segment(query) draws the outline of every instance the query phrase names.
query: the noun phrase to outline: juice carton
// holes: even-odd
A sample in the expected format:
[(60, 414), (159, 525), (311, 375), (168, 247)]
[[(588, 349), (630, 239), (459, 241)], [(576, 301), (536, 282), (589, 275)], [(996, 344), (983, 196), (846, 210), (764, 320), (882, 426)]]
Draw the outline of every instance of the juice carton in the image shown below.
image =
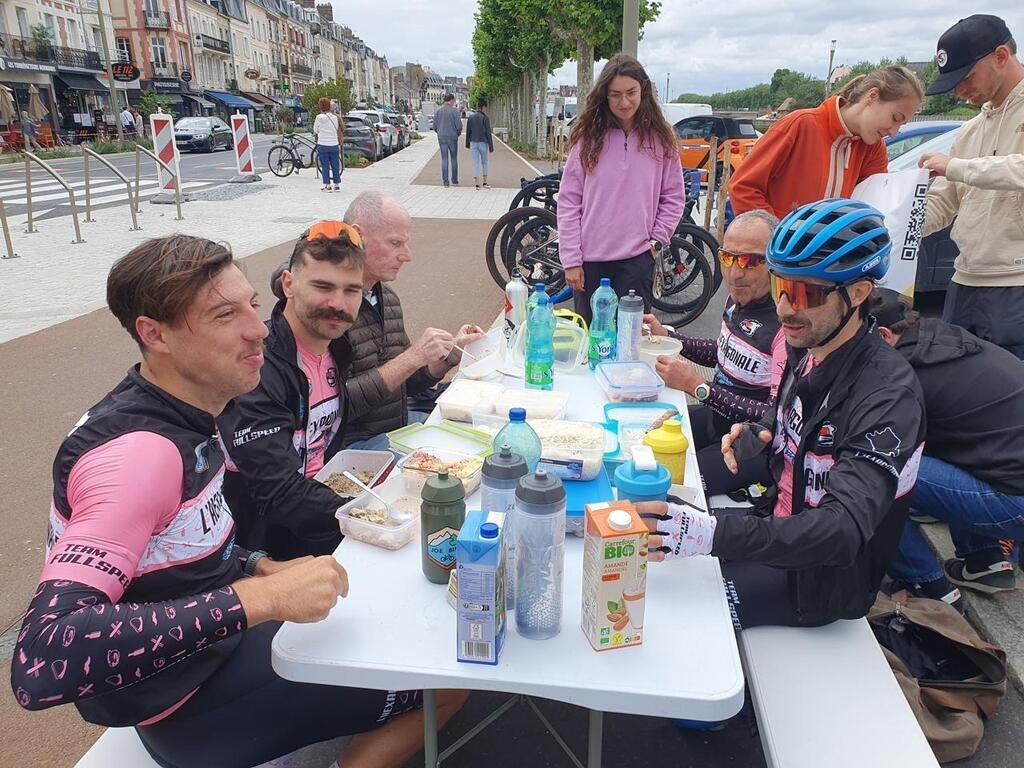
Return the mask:
[(505, 513), (481, 511), (469, 511), (458, 537), (456, 549), (457, 579), (457, 661), (497, 665), (504, 641), (506, 627), (505, 594), (506, 586)]
[(582, 607), (582, 628), (593, 648), (599, 651), (642, 644), (647, 564), (648, 529), (631, 504), (623, 500), (586, 504)]

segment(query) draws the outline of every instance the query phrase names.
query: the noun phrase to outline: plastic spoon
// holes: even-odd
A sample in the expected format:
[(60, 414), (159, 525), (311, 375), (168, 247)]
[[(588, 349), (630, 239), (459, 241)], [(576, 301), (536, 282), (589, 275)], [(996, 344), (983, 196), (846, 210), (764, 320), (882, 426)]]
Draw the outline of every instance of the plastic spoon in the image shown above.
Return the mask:
[(398, 524), (404, 523), (411, 519), (412, 515), (396, 508), (386, 501), (373, 490), (348, 471), (342, 471), (344, 476), (356, 485), (368, 493), (379, 502), (383, 504), (391, 519)]

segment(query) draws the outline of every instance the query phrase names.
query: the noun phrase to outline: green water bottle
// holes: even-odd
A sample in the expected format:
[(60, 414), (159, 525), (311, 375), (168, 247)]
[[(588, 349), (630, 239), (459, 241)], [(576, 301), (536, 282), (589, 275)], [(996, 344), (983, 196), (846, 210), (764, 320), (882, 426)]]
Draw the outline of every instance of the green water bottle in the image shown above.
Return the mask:
[(423, 572), (429, 581), (439, 584), (448, 584), (450, 572), (455, 568), (457, 539), (465, 518), (465, 489), (461, 480), (444, 471), (428, 477), (421, 492), (421, 551)]

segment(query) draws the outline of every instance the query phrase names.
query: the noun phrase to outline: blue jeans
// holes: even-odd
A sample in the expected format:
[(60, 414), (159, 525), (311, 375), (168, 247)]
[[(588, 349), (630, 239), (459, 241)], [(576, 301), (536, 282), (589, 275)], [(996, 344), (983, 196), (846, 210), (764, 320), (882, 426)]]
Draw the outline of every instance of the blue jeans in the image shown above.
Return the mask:
[(485, 142), (471, 142), (470, 147), (473, 163), (474, 173), (474, 177), (485, 177), (488, 175), (489, 153), (489, 145)]
[[(911, 513), (931, 516), (948, 524), (957, 557), (992, 552), (992, 563), (1003, 559), (998, 539), (1024, 540), (1024, 496), (1013, 496), (1000, 493), (960, 468), (930, 457), (923, 456), (911, 504)], [(934, 581), (944, 575), (942, 568), (914, 523), (908, 521), (902, 535), (898, 552), (888, 569), (893, 578), (909, 582)]]
[(331, 182), (329, 176), (333, 176), (333, 183), (336, 185), (340, 184), (340, 159), (341, 155), (339, 146), (331, 146), (317, 145), (318, 156), (321, 170), (323, 184), (326, 186)]
[(459, 184), (458, 173), (458, 137), (444, 138), (439, 137), (439, 141), (441, 158), (441, 172), (443, 184), (447, 186), (449, 183), (449, 165), (451, 169), (451, 183), (455, 184)]

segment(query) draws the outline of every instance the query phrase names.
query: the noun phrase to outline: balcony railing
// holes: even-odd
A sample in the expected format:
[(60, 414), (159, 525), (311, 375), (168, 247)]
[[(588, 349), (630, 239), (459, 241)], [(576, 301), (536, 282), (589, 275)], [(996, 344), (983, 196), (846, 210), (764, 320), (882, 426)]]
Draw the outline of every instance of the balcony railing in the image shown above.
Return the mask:
[(98, 52), (65, 47), (53, 46), (54, 63), (59, 67), (67, 67), (100, 71), (104, 68)]
[(172, 62), (163, 65), (151, 64), (150, 68), (151, 72), (151, 77), (154, 79), (165, 78), (172, 78), (177, 79), (178, 75), (178, 69), (176, 64)]
[(280, 75), (289, 75), (289, 66), (283, 63), (279, 63), (277, 66), (278, 71)]
[(299, 75), (312, 76), (312, 71), (311, 67), (301, 64), (293, 64), (292, 69), (293, 73)]
[(3, 34), (5, 35), (0, 35), (0, 54), (10, 58), (34, 62), (53, 63), (55, 46), (51, 43), (41, 43), (33, 39)]
[(204, 34), (198, 35), (204, 49), (210, 50), (228, 55), (231, 53), (228, 41), (217, 38)]
[(146, 28), (153, 29), (169, 29), (171, 25), (169, 13), (144, 9), (144, 18)]

